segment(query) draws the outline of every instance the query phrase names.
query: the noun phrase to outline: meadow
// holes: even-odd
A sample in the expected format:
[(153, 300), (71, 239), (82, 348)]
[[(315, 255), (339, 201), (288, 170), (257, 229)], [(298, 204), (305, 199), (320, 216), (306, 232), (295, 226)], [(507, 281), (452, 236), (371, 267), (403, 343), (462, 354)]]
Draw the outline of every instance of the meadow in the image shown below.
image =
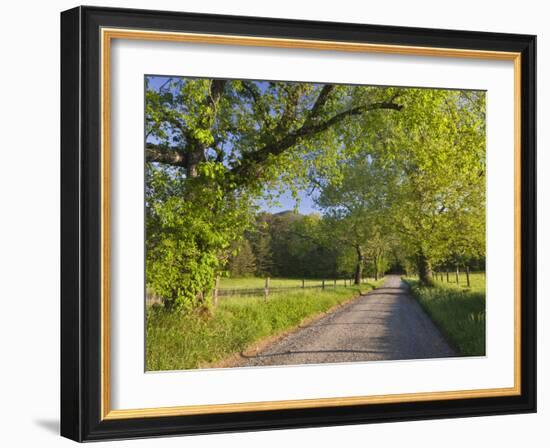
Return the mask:
[[(221, 299), (217, 307), (212, 310), (212, 314), (207, 316), (196, 313), (170, 313), (161, 306), (151, 306), (147, 308), (146, 338), (146, 370), (177, 370), (209, 367), (232, 355), (243, 351), (252, 344), (265, 338), (279, 334), (298, 326), (304, 320), (320, 314), (378, 286), (379, 283), (366, 283), (359, 286), (354, 286), (319, 289), (294, 289), (273, 295), (266, 301), (261, 296), (232, 296)], [(251, 281), (232, 282), (232, 286), (247, 287), (257, 287), (252, 278)], [(286, 284), (283, 278), (280, 284)]]
[[(245, 289), (251, 289), (264, 288), (265, 284), (265, 277), (249, 276), (247, 277), (223, 277), (220, 279), (219, 288), (222, 290)], [(298, 288), (302, 287), (302, 279), (292, 278), (269, 278), (269, 288)], [(324, 279), (318, 278), (320, 279), (304, 279), (304, 287), (321, 287), (323, 280), (325, 280), (325, 286), (327, 287), (334, 286), (334, 279)], [(336, 279), (336, 286), (350, 286), (350, 279)], [(364, 279), (365, 282), (375, 281), (373, 279)]]
[(417, 278), (404, 278), (410, 286), (412, 292), (422, 307), (432, 319), (450, 343), (461, 356), (485, 356), (485, 330), (486, 312), (485, 273), (470, 273), (470, 287), (467, 287), (465, 274), (459, 276), (459, 284), (455, 282), (455, 273), (449, 275), (449, 284), (444, 273), (442, 282), (439, 276), (433, 287), (421, 286)]

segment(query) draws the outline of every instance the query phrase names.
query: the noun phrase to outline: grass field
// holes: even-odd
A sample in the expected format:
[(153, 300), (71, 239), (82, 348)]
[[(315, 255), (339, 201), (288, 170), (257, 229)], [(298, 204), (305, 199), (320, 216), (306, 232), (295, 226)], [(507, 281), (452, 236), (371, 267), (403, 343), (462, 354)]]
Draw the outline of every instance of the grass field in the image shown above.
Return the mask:
[[(253, 343), (264, 338), (278, 334), (297, 326), (305, 319), (326, 311), (332, 307), (347, 301), (359, 294), (359, 287), (336, 288), (301, 290), (293, 290), (275, 295), (265, 302), (262, 297), (236, 296), (222, 299), (209, 318), (196, 315), (169, 313), (159, 306), (149, 307), (147, 311), (146, 342), (146, 371), (193, 369), (213, 363), (244, 350)], [(376, 287), (371, 283), (361, 285), (360, 291), (365, 292)]]
[[(257, 277), (229, 278), (220, 278), (219, 289), (246, 289), (263, 288), (265, 284), (265, 278)], [(293, 287), (302, 287), (302, 279), (280, 278), (270, 278), (269, 284), (270, 288)], [(321, 286), (323, 279), (305, 279), (304, 284), (306, 286)], [(332, 286), (334, 283), (334, 279), (325, 279), (326, 286)], [(339, 279), (336, 284), (343, 287), (345, 283), (344, 279)], [(350, 279), (347, 279), (346, 283), (349, 287)], [(374, 281), (371, 279), (365, 279), (365, 281)]]
[[(456, 280), (456, 272), (449, 272), (449, 280), (448, 284), (446, 278), (446, 274), (447, 273), (443, 272), (443, 281), (441, 281), (438, 271), (437, 280), (438, 284), (457, 286), (462, 288), (468, 288), (467, 283), (467, 278), (465, 272), (459, 272), (459, 281), (458, 286)], [(485, 292), (485, 273), (475, 272), (470, 273), (470, 287), (471, 291)]]
[[(444, 281), (437, 280), (434, 287), (430, 288), (420, 286), (416, 278), (405, 278), (409, 284), (413, 293), (423, 308), (427, 312), (449, 341), (462, 356), (480, 356), (485, 355), (485, 328), (486, 314), (485, 291), (485, 275), (481, 273), (470, 273), (471, 287), (466, 288), (466, 279), (459, 278), (459, 286), (455, 283), (447, 283), (444, 274)], [(454, 273), (450, 277), (450, 281), (455, 281)]]

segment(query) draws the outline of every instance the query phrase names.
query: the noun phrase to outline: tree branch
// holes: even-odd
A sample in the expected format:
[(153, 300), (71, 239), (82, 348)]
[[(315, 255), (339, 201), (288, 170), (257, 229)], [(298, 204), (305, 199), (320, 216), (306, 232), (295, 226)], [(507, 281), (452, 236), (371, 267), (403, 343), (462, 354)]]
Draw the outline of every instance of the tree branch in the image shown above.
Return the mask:
[[(296, 131), (288, 134), (281, 139), (271, 144), (265, 146), (257, 151), (245, 154), (241, 160), (241, 164), (235, 167), (233, 172), (240, 176), (245, 175), (245, 176), (257, 174), (252, 171), (253, 167), (265, 161), (271, 156), (277, 156), (296, 144), (300, 138), (310, 138), (322, 132), (339, 123), (349, 117), (360, 115), (366, 112), (381, 109), (386, 109), (400, 111), (403, 106), (390, 101), (388, 102), (378, 102), (355, 107), (339, 113), (324, 122), (318, 123), (311, 123), (309, 119), (303, 126)], [(325, 101), (328, 94), (325, 94)]]
[(187, 164), (187, 157), (185, 153), (179, 149), (160, 145), (155, 145), (150, 143), (146, 143), (145, 150), (145, 158), (147, 162), (157, 162), (186, 168)]
[(326, 103), (330, 94), (334, 89), (335, 86), (332, 84), (327, 84), (323, 86), (316, 100), (316, 101), (309, 114), (310, 119), (311, 119), (318, 115), (319, 112)]
[(209, 100), (208, 102), (210, 106), (215, 106), (216, 102), (217, 103), (221, 96), (223, 92), (223, 90), (227, 82), (227, 80), (219, 79), (213, 79), (210, 88), (210, 93)]
[(259, 103), (260, 99), (258, 93), (254, 88), (249, 81), (242, 81), (242, 85), (243, 87), (252, 98), (255, 103)]

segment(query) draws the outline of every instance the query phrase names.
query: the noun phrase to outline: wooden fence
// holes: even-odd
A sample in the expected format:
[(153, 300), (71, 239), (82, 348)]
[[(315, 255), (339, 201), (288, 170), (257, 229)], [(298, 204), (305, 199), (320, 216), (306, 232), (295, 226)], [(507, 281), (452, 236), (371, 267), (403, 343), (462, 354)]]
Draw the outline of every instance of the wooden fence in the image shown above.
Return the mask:
[[(270, 294), (284, 292), (292, 290), (317, 289), (321, 289), (341, 287), (351, 287), (354, 283), (354, 279), (341, 279), (320, 280), (315, 284), (306, 284), (306, 279), (302, 279), (297, 286), (284, 286), (274, 287), (270, 286), (270, 278), (266, 276), (263, 288), (219, 288), (219, 281), (216, 281), (216, 285), (212, 292), (214, 305), (218, 303), (218, 299), (223, 297), (238, 296), (263, 296), (266, 301), (268, 300)], [(363, 278), (360, 283), (366, 283), (369, 279)]]
[[(315, 280), (316, 284), (311, 284), (312, 280), (302, 279), (297, 281), (297, 286), (278, 286), (274, 287), (270, 284), (272, 279), (269, 277), (264, 278), (264, 286), (259, 288), (220, 288), (220, 278), (216, 279), (215, 285), (212, 291), (212, 297), (214, 305), (218, 304), (220, 298), (239, 296), (262, 297), (267, 301), (270, 295), (294, 290), (317, 289), (323, 290), (329, 288), (343, 287), (345, 288), (353, 286), (354, 282), (354, 278), (344, 279)], [(146, 295), (146, 304), (150, 305), (162, 303), (162, 299), (148, 291)], [(363, 284), (375, 279), (364, 278), (360, 281)]]
[[(445, 281), (448, 283), (455, 283), (458, 285), (460, 282), (460, 269), (458, 265), (452, 271), (448, 268), (444, 270), (435, 270), (433, 274), (435, 279), (443, 282)], [(466, 278), (467, 287), (471, 287), (471, 282), (470, 277), (471, 273), (469, 268), (467, 265), (464, 271)], [(479, 272), (484, 275), (485, 275), (485, 272)]]

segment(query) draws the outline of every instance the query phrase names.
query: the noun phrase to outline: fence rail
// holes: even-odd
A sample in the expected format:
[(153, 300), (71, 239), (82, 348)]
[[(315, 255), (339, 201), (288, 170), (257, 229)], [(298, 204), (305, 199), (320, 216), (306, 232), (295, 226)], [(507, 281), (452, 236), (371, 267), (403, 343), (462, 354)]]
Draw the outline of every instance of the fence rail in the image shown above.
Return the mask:
[(466, 279), (466, 283), (467, 287), (471, 287), (471, 281), (470, 276), (476, 274), (480, 274), (484, 276), (486, 275), (485, 271), (471, 271), (467, 265), (462, 273), (459, 268), (461, 267), (457, 266), (451, 270), (449, 268), (440, 270), (434, 270), (433, 277), (437, 280), (448, 283), (454, 283), (459, 285), (460, 281), (460, 277), (463, 273)]
[[(212, 291), (212, 296), (215, 306), (220, 298), (224, 298), (238, 296), (248, 296), (263, 297), (267, 301), (270, 295), (294, 290), (317, 289), (322, 289), (335, 288), (339, 287), (344, 288), (351, 287), (354, 283), (354, 279), (346, 279), (314, 280), (318, 283), (311, 284), (312, 280), (297, 280), (298, 284), (295, 286), (270, 286), (271, 278), (265, 278), (265, 282), (264, 287), (242, 288), (220, 288), (218, 278)], [(146, 297), (146, 305), (162, 304), (162, 298), (153, 294), (148, 293)], [(364, 284), (370, 281), (374, 281), (374, 279), (368, 278), (363, 278), (360, 284)]]
[[(348, 287), (354, 284), (352, 281), (343, 281), (340, 278), (340, 283), (334, 283), (334, 281), (325, 281), (325, 283), (314, 284), (314, 285), (308, 284), (293, 286), (288, 286), (268, 287), (269, 293), (274, 292), (284, 292), (289, 290), (312, 289), (322, 289), (338, 287)], [(225, 296), (244, 295), (254, 295), (259, 293), (263, 294), (265, 291), (265, 287), (263, 288), (222, 288), (218, 289), (218, 295), (221, 297)], [(362, 283), (366, 283), (368, 279), (363, 279)]]

